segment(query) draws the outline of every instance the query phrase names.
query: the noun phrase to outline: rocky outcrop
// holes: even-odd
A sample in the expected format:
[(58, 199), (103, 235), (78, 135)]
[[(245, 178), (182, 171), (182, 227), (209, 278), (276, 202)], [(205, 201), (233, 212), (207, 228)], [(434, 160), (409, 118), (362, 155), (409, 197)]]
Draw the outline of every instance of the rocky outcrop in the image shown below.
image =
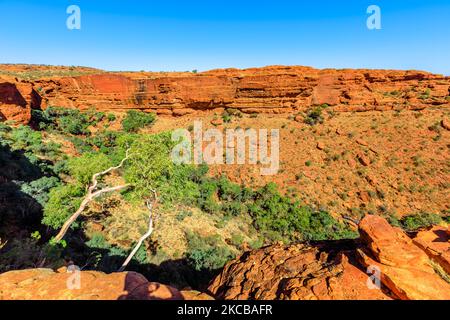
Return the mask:
[(32, 83), (24, 81), (18, 81), (17, 79), (5, 78), (0, 78), (0, 121), (10, 120), (18, 124), (27, 124), (31, 118), (31, 109), (41, 105), (41, 97), (35, 90)]
[[(359, 226), (361, 238), (355, 241), (324, 242), (312, 245), (301, 244), (289, 246), (277, 245), (250, 252), (227, 264), (222, 272), (212, 283), (209, 290), (219, 298), (226, 299), (389, 299), (450, 299), (450, 285), (435, 270), (426, 253), (399, 229), (393, 228), (382, 217), (369, 215), (361, 221)], [(442, 242), (441, 252), (447, 252), (450, 248), (448, 238)], [(378, 290), (370, 281), (378, 277), (381, 285)], [(380, 278), (376, 275), (375, 271), (380, 271)], [(423, 234), (419, 239), (424, 239)]]
[[(381, 279), (384, 285), (390, 289), (399, 299), (439, 299), (450, 300), (450, 284), (441, 278), (434, 269), (427, 254), (420, 247), (416, 246), (410, 238), (398, 228), (391, 227), (386, 220), (378, 216), (370, 215), (361, 221), (359, 228), (362, 240), (365, 246), (358, 250), (360, 261), (364, 267), (375, 266), (381, 271)], [(450, 248), (448, 241), (444, 245), (448, 248)]]
[(188, 299), (205, 300), (212, 299), (208, 295), (194, 291), (180, 291), (172, 287), (152, 282), (148, 282), (146, 278), (140, 274), (133, 272), (126, 272), (107, 274), (101, 272), (91, 271), (81, 271), (78, 279), (75, 273), (69, 272), (64, 268), (56, 272), (50, 269), (35, 269), (12, 271), (4, 273), (0, 275), (0, 300), (177, 300)]
[(414, 244), (415, 244), (419, 247), (436, 263), (448, 274), (450, 274), (450, 227), (435, 226), (431, 230), (419, 232), (413, 240)]
[[(420, 232), (413, 240), (400, 230), (389, 225), (383, 218), (373, 215), (368, 215), (359, 223), (360, 239), (352, 240), (326, 241), (308, 244), (283, 245), (279, 244), (248, 252), (227, 264), (222, 271), (211, 283), (208, 290), (216, 299), (263, 300), (281, 299), (288, 300), (304, 300), (308, 299), (345, 300), (430, 299), (450, 300), (450, 287), (448, 271), (448, 254), (450, 250), (449, 236), (446, 228), (438, 227)], [(0, 299), (30, 300), (37, 299), (64, 299), (101, 300), (128, 299), (149, 300), (153, 299), (170, 300), (176, 299), (203, 300), (213, 299), (210, 295), (195, 291), (181, 291), (169, 286), (148, 281), (144, 276), (134, 272), (122, 272), (109, 274), (93, 271), (81, 271), (78, 278), (64, 267), (56, 271), (49, 269), (32, 269), (6, 272), (0, 275)]]
[(277, 245), (268, 247), (245, 254), (238, 259), (227, 264), (222, 272), (210, 285), (209, 290), (220, 299), (242, 299), (269, 300), (278, 299), (297, 300), (338, 299), (343, 300), (366, 299), (391, 299), (388, 295), (379, 290), (370, 290), (367, 286), (367, 274), (357, 268), (354, 264), (354, 256), (352, 251), (342, 251), (342, 243), (334, 243), (334, 245), (323, 244), (314, 246), (300, 244), (289, 246)]
[(235, 108), (247, 113), (285, 113), (303, 109), (312, 105), (327, 104), (335, 107), (336, 111), (354, 111), (408, 109), (419, 109), (439, 105), (449, 105), (450, 78), (419, 71), (364, 70), (337, 70), (329, 69), (319, 70), (307, 67), (295, 67), (274, 66), (262, 68), (213, 70), (196, 74), (186, 73), (107, 73), (58, 78), (35, 81), (34, 85), (41, 88), (42, 96), (48, 105), (70, 107), (84, 109), (94, 107), (100, 110), (114, 110), (139, 109), (156, 112), (160, 114), (182, 115), (217, 108)]

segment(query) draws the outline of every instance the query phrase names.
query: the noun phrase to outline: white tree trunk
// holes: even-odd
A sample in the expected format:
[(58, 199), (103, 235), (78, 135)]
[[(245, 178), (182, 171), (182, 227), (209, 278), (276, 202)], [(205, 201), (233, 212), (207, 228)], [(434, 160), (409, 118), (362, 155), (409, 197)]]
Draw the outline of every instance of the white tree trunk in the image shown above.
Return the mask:
[(131, 260), (137, 252), (145, 240), (152, 234), (153, 230), (153, 210), (158, 200), (156, 191), (154, 190), (150, 190), (152, 191), (154, 195), (154, 200), (151, 204), (148, 200), (147, 203), (147, 207), (149, 211), (149, 222), (148, 231), (141, 237), (140, 238), (132, 251), (121, 266), (118, 271), (120, 272), (124, 271), (127, 266)]
[(56, 241), (61, 241), (66, 234), (70, 227), (82, 213), (90, 202), (101, 195), (106, 193), (120, 190), (129, 187), (129, 184), (121, 185), (113, 187), (109, 187), (96, 191), (95, 191), (98, 185), (98, 178), (114, 170), (116, 170), (122, 167), (124, 163), (129, 157), (129, 148), (126, 152), (126, 156), (122, 160), (119, 165), (109, 168), (101, 172), (94, 174), (92, 178), (92, 185), (88, 188), (88, 192), (77, 211), (71, 216), (68, 218), (58, 233), (55, 238)]

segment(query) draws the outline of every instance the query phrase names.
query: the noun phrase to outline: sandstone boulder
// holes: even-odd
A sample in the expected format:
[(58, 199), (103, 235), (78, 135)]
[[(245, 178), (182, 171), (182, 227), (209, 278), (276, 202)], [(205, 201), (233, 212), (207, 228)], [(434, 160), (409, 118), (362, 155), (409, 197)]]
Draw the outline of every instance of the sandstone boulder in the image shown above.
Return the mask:
[[(401, 230), (392, 227), (383, 217), (368, 215), (359, 224), (361, 238), (357, 240), (348, 240), (321, 242), (313, 244), (298, 244), (285, 246), (280, 244), (245, 253), (240, 257), (228, 263), (220, 274), (214, 279), (209, 288), (210, 292), (220, 299), (254, 299), (258, 300), (279, 299), (430, 299), (450, 299), (450, 286), (434, 268), (427, 254), (419, 247)], [(374, 271), (379, 270), (380, 287), (373, 286)], [(419, 239), (426, 239), (422, 234)]]
[(381, 281), (388, 288), (400, 299), (442, 299), (446, 300), (450, 299), (450, 284), (441, 278), (434, 269), (427, 254), (414, 244), (410, 238), (398, 228), (393, 228), (386, 220), (381, 217), (373, 215), (368, 215), (360, 222), (359, 229), (364, 246), (358, 250), (359, 260), (364, 267), (377, 267), (381, 272)]
[(277, 245), (271, 246), (251, 252), (247, 252), (242, 256), (227, 264), (222, 272), (210, 285), (209, 290), (220, 299), (245, 299), (268, 300), (272, 299), (301, 300), (356, 299), (390, 299), (390, 297), (380, 290), (370, 290), (366, 284), (368, 276), (351, 262), (352, 258), (352, 252), (341, 252), (338, 246), (333, 248), (326, 245), (312, 246), (298, 244), (289, 246)]
[(114, 300), (170, 300), (193, 299), (211, 299), (207, 295), (192, 291), (182, 292), (174, 288), (169, 286), (147, 281), (145, 277), (138, 273), (132, 272), (124, 272), (108, 274), (95, 271), (84, 271), (80, 272), (79, 283), (74, 273), (67, 272), (65, 267), (56, 272), (50, 269), (33, 269), (12, 271), (0, 274), (0, 300)]

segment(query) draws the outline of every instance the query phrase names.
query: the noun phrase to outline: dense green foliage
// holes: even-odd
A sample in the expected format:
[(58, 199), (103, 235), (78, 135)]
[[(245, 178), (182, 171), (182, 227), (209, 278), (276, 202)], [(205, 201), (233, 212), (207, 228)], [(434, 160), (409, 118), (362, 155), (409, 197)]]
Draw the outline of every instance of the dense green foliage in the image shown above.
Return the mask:
[(154, 135), (146, 135), (139, 138), (132, 143), (130, 152), (131, 156), (125, 167), (125, 179), (134, 186), (131, 196), (135, 199), (142, 199), (151, 195), (151, 189), (157, 189), (163, 203), (171, 203), (175, 201), (185, 203), (192, 203), (198, 195), (198, 187), (191, 179), (196, 169), (192, 166), (184, 165), (175, 165), (170, 157), (170, 153), (174, 144), (171, 140), (171, 133), (163, 133)]
[(105, 118), (105, 114), (102, 112), (97, 112), (94, 110), (90, 110), (86, 112), (82, 112), (77, 109), (70, 109), (58, 107), (49, 107), (44, 111), (37, 110), (33, 111), (33, 118), (39, 123), (40, 129), (47, 130), (55, 130), (66, 134), (77, 135), (90, 135), (89, 126), (97, 125), (97, 123)]
[(188, 250), (186, 255), (190, 264), (192, 265), (194, 269), (198, 271), (205, 270), (216, 270), (222, 268), (226, 262), (234, 258), (233, 254), (228, 247), (223, 245), (218, 236), (214, 236), (202, 237), (195, 233), (187, 233), (188, 246)]
[(66, 219), (77, 210), (81, 203), (83, 195), (85, 194), (85, 190), (78, 184), (69, 184), (65, 185), (62, 185), (52, 189), (49, 194), (49, 200), (47, 204), (44, 209), (44, 217), (42, 221), (44, 224), (53, 228), (56, 229), (62, 226)]
[(123, 119), (122, 124), (123, 130), (127, 132), (136, 132), (140, 129), (150, 125), (157, 119), (153, 113), (147, 113), (140, 111), (134, 110), (130, 110), (129, 112), (128, 110), (126, 117)]
[(67, 163), (67, 168), (70, 175), (80, 184), (86, 186), (91, 182), (92, 177), (95, 173), (100, 172), (112, 166), (112, 161), (106, 154), (102, 153), (95, 153), (85, 153), (78, 157), (69, 159)]
[(408, 231), (415, 231), (419, 229), (429, 227), (433, 225), (436, 225), (442, 222), (442, 218), (438, 215), (437, 214), (423, 213), (419, 213), (421, 214), (410, 215), (404, 216), (400, 221), (401, 227)]
[(7, 250), (0, 255), (0, 273), (7, 271), (12, 267), (15, 269), (34, 268), (40, 265), (44, 262), (47, 262), (47, 267), (58, 268), (64, 263), (61, 258), (64, 246), (50, 242), (40, 244), (39, 241), (41, 238), (40, 233), (36, 232), (29, 237), (17, 239), (13, 239), (9, 244)]

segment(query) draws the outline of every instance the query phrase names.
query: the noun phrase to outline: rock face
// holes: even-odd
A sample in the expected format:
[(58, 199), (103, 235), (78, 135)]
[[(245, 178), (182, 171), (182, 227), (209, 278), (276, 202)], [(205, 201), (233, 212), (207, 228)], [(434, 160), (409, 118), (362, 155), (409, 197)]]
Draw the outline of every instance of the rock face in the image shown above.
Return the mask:
[(17, 124), (27, 124), (31, 118), (31, 109), (41, 105), (41, 96), (33, 89), (33, 84), (26, 82), (20, 82), (15, 79), (7, 78), (0, 78), (0, 121), (5, 120), (9, 120), (13, 121)]
[[(381, 272), (381, 280), (395, 295), (401, 299), (439, 299), (450, 300), (450, 284), (443, 280), (434, 269), (427, 254), (417, 246), (413, 242), (410, 238), (399, 229), (391, 227), (386, 220), (378, 216), (368, 216), (362, 220), (359, 227), (362, 240), (366, 244), (363, 248), (358, 250), (360, 261), (364, 267), (374, 266), (378, 267)], [(445, 246), (450, 249), (450, 244), (446, 242)]]
[(386, 110), (397, 108), (421, 109), (431, 104), (449, 104), (445, 97), (449, 95), (450, 79), (442, 76), (416, 71), (347, 70), (321, 70), (305, 67), (292, 67), (275, 66), (242, 70), (234, 69), (214, 70), (198, 74), (186, 73), (173, 73), (113, 74), (89, 75), (40, 83), (45, 90), (49, 105), (58, 105), (70, 107), (86, 108), (92, 105), (100, 109), (120, 109), (139, 108), (159, 113), (180, 115), (197, 111), (225, 107), (236, 108), (248, 113), (257, 112), (279, 113), (288, 112), (306, 107), (325, 103), (334, 106), (339, 106), (336, 110), (347, 111)]
[(353, 260), (353, 255), (351, 251), (343, 252), (336, 247), (325, 245), (311, 246), (299, 244), (291, 246), (276, 245), (267, 247), (244, 255), (238, 259), (226, 265), (222, 273), (210, 285), (209, 290), (220, 299), (240, 299), (271, 300), (276, 299), (297, 300), (338, 299), (342, 300), (371, 299), (391, 299), (380, 290), (369, 290), (366, 284), (367, 275), (348, 260)]
[(415, 244), (419, 247), (436, 263), (448, 274), (450, 274), (450, 227), (446, 228), (441, 226), (434, 226), (431, 230), (419, 232), (413, 240), (414, 244)]
[(117, 300), (153, 300), (212, 299), (208, 295), (193, 291), (179, 291), (175, 288), (157, 283), (150, 282), (143, 276), (134, 272), (126, 272), (107, 274), (101, 272), (91, 271), (81, 271), (79, 281), (74, 277), (75, 273), (69, 273), (64, 269), (57, 272), (50, 269), (30, 269), (6, 272), (0, 275), (0, 300)]
[[(209, 290), (219, 298), (226, 299), (389, 299), (450, 299), (450, 285), (434, 269), (426, 253), (400, 230), (392, 227), (381, 217), (368, 215), (359, 224), (361, 239), (353, 242), (327, 242), (309, 246), (300, 244), (291, 246), (275, 245), (248, 253), (227, 264), (222, 272), (212, 283)], [(381, 286), (379, 290), (368, 284), (369, 277), (375, 269), (381, 272)], [(439, 252), (448, 252), (450, 245), (447, 238), (442, 244)], [(426, 238), (423, 234), (420, 239)]]
[[(128, 109), (139, 109), (178, 116), (216, 108), (236, 108), (248, 113), (286, 113), (307, 108), (312, 105), (326, 104), (334, 106), (335, 111), (358, 111), (379, 110), (422, 109), (430, 106), (450, 104), (449, 94), (450, 78), (418, 71), (368, 70), (339, 70), (329, 69), (319, 70), (307, 67), (298, 67), (272, 66), (263, 68), (214, 70), (197, 74), (191, 73), (104, 73), (89, 74), (73, 77), (55, 77), (30, 81), (25, 84), (37, 89), (32, 93), (43, 100), (35, 106), (44, 108), (48, 105), (85, 109), (93, 107), (99, 110), (114, 111), (122, 111)], [(3, 104), (8, 103), (11, 110), (3, 116), (10, 118), (19, 112), (10, 105), (21, 106), (28, 105), (29, 88), (22, 101), (16, 96), (9, 102), (10, 94), (1, 94)], [(4, 92), (15, 89), (3, 88)], [(9, 85), (16, 86), (12, 81)]]

